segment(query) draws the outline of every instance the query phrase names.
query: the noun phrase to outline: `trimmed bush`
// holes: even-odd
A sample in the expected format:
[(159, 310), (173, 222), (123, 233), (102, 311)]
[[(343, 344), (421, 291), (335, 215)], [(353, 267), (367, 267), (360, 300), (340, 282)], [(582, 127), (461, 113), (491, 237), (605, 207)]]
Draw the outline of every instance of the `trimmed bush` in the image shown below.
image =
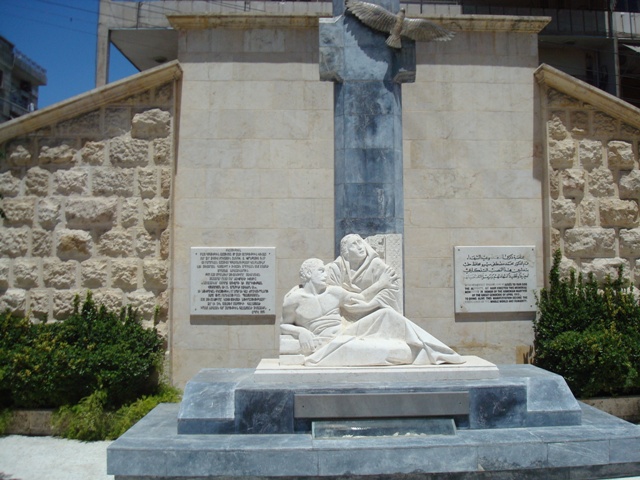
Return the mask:
[(28, 319), (15, 317), (9, 313), (0, 315), (0, 407), (25, 408), (51, 408), (74, 404), (98, 391), (103, 392), (102, 402), (106, 407), (115, 408), (135, 400), (142, 395), (154, 393), (158, 386), (158, 375), (163, 355), (163, 342), (155, 329), (146, 329), (140, 323), (136, 312), (130, 308), (123, 309), (117, 314), (95, 304), (89, 292), (82, 306), (76, 298), (73, 315), (62, 323), (33, 324)]
[(556, 251), (550, 275), (549, 287), (542, 290), (538, 298), (538, 316), (534, 323), (535, 365), (564, 376), (574, 395), (584, 398), (602, 395), (611, 396), (640, 393), (640, 306), (634, 295), (628, 281), (624, 279), (621, 266), (616, 279), (607, 278), (600, 286), (591, 274), (586, 280), (573, 272), (568, 279), (560, 279), (559, 268), (562, 252)]

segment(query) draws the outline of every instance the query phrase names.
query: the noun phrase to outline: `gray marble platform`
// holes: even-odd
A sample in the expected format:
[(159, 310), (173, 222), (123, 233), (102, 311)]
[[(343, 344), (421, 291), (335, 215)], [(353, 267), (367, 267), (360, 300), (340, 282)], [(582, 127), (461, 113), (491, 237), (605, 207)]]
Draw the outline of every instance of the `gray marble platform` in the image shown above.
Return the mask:
[[(202, 434), (253, 433), (260, 434), (309, 432), (314, 418), (327, 418), (312, 413), (305, 415), (297, 404), (304, 398), (316, 396), (333, 403), (336, 418), (362, 417), (358, 410), (365, 411), (367, 417), (408, 417), (407, 408), (420, 412), (420, 399), (402, 397), (423, 396), (422, 403), (429, 405), (443, 401), (443, 407), (430, 415), (454, 418), (458, 428), (476, 429), (568, 425), (580, 425), (581, 410), (563, 378), (529, 365), (500, 366), (496, 377), (493, 370), (487, 379), (426, 381), (418, 375), (412, 382), (407, 377), (394, 375), (382, 366), (377, 376), (362, 376), (368, 380), (359, 381), (353, 375), (350, 382), (327, 382), (320, 386), (315, 380), (307, 384), (298, 376), (293, 376), (287, 381), (263, 383), (252, 369), (203, 369), (187, 384), (178, 417), (178, 432), (182, 434)], [(446, 397), (466, 395), (466, 413)], [(384, 396), (393, 396), (385, 403)]]
[(326, 440), (313, 440), (310, 434), (236, 435), (177, 435), (177, 405), (164, 404), (158, 407), (109, 447), (107, 454), (107, 470), (116, 480), (167, 479), (208, 479), (238, 477), (269, 478), (365, 477), (410, 479), (485, 480), (517, 479), (574, 480), (602, 479), (640, 474), (640, 428), (582, 404), (583, 424), (579, 426), (476, 430), (459, 430), (456, 435), (406, 438), (391, 437)]
[[(472, 396), (483, 398), (481, 411), (487, 414), (472, 420), (471, 412), (480, 406), (469, 401), (469, 420), (456, 418), (457, 428), (454, 435), (387, 436), (356, 438), (317, 439), (312, 436), (307, 419), (295, 417), (295, 409), (286, 402), (279, 405), (268, 400), (273, 392), (287, 390), (287, 385), (271, 386), (267, 394), (263, 386), (252, 382), (252, 370), (203, 370), (190, 383), (192, 391), (184, 393), (189, 400), (181, 405), (161, 405), (111, 445), (108, 451), (108, 472), (117, 480), (247, 478), (316, 478), (320, 477), (472, 480), (533, 479), (602, 479), (640, 474), (640, 428), (569, 398), (562, 392), (564, 380), (532, 366), (499, 366), (500, 378), (483, 381), (439, 382), (440, 391), (460, 392), (463, 385)], [(207, 409), (220, 419), (217, 434), (179, 433), (179, 421), (198, 416)], [(234, 410), (248, 410), (261, 404), (246, 401), (250, 398), (266, 400), (248, 421), (232, 421)], [(388, 392), (391, 384), (354, 384), (350, 392)], [(259, 427), (270, 422), (274, 411), (280, 420), (277, 428), (286, 433), (261, 432)], [(407, 385), (403, 387), (408, 393), (432, 392), (435, 385)], [(320, 393), (317, 385), (299, 386), (307, 394)]]

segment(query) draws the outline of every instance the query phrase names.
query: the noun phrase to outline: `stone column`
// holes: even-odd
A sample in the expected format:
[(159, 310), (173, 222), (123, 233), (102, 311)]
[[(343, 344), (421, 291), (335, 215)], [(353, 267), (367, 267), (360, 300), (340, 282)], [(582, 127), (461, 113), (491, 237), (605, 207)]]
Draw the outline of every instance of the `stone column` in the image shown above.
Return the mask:
[[(342, 0), (333, 0), (333, 18), (320, 20), (320, 79), (334, 82), (335, 234), (336, 255), (339, 250), (339, 241), (347, 233), (357, 233), (364, 237), (377, 234), (403, 234), (403, 192), (401, 83), (415, 81), (415, 42), (403, 38), (403, 49), (393, 49), (385, 44), (386, 34), (370, 29), (346, 11)], [(375, 0), (374, 2), (395, 13), (399, 10), (399, 0)]]

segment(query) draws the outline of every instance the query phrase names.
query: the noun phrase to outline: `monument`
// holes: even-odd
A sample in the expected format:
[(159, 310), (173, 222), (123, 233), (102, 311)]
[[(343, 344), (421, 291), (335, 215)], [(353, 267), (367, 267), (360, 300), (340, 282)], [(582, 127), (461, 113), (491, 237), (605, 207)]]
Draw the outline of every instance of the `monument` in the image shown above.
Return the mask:
[[(425, 28), (438, 38), (451, 38), (447, 32), (405, 18), (396, 0), (382, 0), (379, 4), (334, 0), (334, 18), (320, 23), (321, 78), (335, 82), (335, 240), (338, 256), (331, 264), (313, 257), (301, 264), (300, 281), (283, 299), (281, 331), (281, 355), (250, 369), (204, 369), (187, 384), (182, 404), (160, 406), (108, 448), (108, 472), (117, 479), (321, 477), (448, 478), (602, 478), (640, 472), (640, 434), (638, 428), (578, 403), (561, 377), (527, 365), (497, 366), (473, 357), (463, 357), (403, 315), (400, 275), (379, 258), (361, 237), (403, 234), (401, 98), (400, 84), (414, 77), (413, 41), (406, 38)], [(265, 264), (269, 251), (247, 252), (230, 248), (219, 251), (195, 251), (199, 264), (210, 274), (197, 277), (198, 291), (193, 301), (199, 309), (269, 309), (259, 296), (269, 289), (269, 277), (234, 259), (255, 254), (256, 265)], [(466, 277), (459, 300), (462, 305), (528, 303), (519, 285), (531, 277), (526, 254), (507, 250), (495, 257), (488, 253), (461, 251), (459, 263)], [(232, 301), (223, 300), (232, 283), (245, 294)]]

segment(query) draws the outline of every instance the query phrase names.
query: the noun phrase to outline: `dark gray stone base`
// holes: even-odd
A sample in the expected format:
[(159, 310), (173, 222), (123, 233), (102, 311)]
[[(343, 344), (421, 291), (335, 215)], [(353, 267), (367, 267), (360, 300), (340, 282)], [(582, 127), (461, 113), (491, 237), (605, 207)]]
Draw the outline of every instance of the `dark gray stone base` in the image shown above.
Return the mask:
[[(314, 439), (310, 433), (248, 434), (178, 434), (178, 405), (165, 404), (158, 407), (110, 446), (107, 453), (107, 471), (118, 480), (166, 479), (277, 478), (315, 478), (320, 477), (378, 479), (387, 478), (407, 479), (488, 480), (545, 479), (588, 480), (640, 475), (640, 428), (581, 403), (581, 424), (561, 426), (523, 426), (514, 428), (458, 429), (455, 435), (436, 435), (412, 437), (375, 437), (339, 439)], [(520, 367), (504, 367), (512, 373)]]

